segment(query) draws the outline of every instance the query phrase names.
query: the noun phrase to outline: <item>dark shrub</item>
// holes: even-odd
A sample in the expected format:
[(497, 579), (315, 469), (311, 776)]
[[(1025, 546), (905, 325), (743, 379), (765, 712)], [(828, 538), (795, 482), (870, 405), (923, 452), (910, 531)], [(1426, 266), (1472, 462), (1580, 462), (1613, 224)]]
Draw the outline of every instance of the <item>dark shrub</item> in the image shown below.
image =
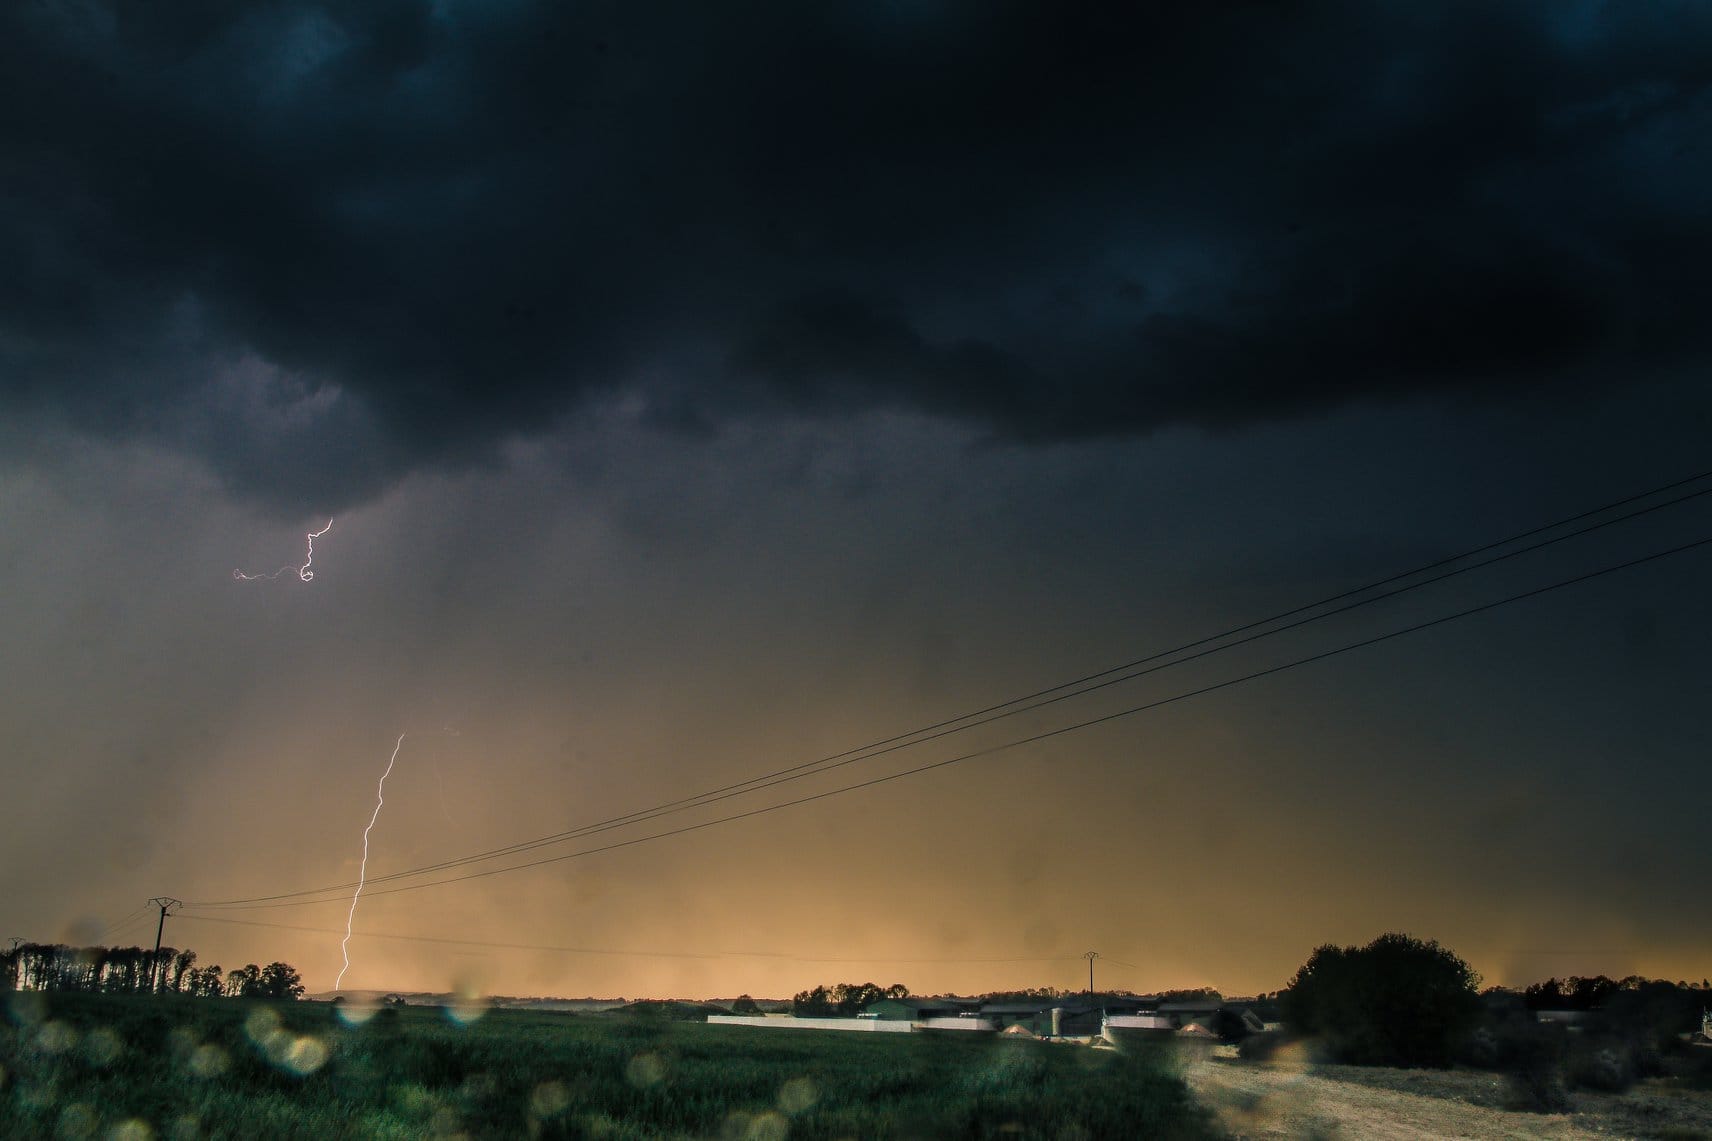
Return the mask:
[(1570, 1107), (1565, 1077), (1565, 1066), (1568, 1049), (1567, 1034), (1561, 1026), (1511, 1020), (1493, 1030), (1498, 1063), (1505, 1075), (1507, 1085), (1516, 1108), (1539, 1113), (1566, 1113)]
[(1693, 1045), (1686, 1048), (1681, 1060), (1680, 1074), (1682, 1083), (1695, 1089), (1712, 1089), (1712, 1047), (1701, 1045)]
[(1434, 941), (1425, 941), (1392, 932), (1381, 936), (1363, 948), (1320, 946), (1297, 973), (1282, 999), (1285, 1016), (1294, 1031), (1319, 1038), (1332, 1058), (1356, 1064), (1448, 1067), (1481, 1013), (1477, 975), (1464, 960)]
[(1632, 1044), (1613, 1036), (1582, 1038), (1573, 1045), (1567, 1065), (1568, 1080), (1575, 1087), (1611, 1092), (1624, 1092), (1634, 1084), (1637, 1076), (1637, 1053)]

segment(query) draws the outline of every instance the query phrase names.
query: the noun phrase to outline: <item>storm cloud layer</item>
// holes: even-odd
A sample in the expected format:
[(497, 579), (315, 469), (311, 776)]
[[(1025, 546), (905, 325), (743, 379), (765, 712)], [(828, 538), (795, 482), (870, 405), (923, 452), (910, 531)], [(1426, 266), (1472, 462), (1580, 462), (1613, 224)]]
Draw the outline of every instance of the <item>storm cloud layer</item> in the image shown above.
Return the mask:
[(901, 408), (964, 421), (979, 432), (1022, 441), (1146, 433), (1173, 423), (1223, 429), (1363, 400), (1532, 386), (1607, 386), (1706, 364), (1708, 283), (1712, 13), (1674, 3), (1149, 5), (895, 1), (884, 3), (192, 3), (145, 7), (91, 2), (8, 4), (0, 25), (0, 394), (7, 416), (194, 451), (241, 494), (286, 509), (339, 508), (418, 468), (465, 464), (600, 405), (687, 430), (716, 430), (735, 413)]

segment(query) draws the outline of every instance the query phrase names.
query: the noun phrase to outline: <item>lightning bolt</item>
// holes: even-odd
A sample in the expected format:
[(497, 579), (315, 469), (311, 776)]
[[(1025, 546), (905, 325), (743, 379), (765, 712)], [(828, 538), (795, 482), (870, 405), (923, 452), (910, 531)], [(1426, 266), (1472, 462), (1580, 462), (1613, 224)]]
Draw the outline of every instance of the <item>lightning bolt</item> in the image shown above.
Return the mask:
[(369, 836), (384, 804), (384, 783), (394, 766), (405, 735), (400, 733), (390, 759), (377, 787), (377, 803), (363, 834), (363, 852), (359, 875), (359, 882), (355, 890), (348, 914), (346, 931), (341, 944), (341, 951), (344, 963), (336, 979), (335, 990), (341, 989), (342, 980), (349, 968), (348, 943), (352, 933), (356, 908), (366, 880), (366, 865), (369, 853)]
[(327, 524), (319, 531), (306, 533), (306, 561), (299, 566), (287, 565), (270, 574), (247, 574), (238, 569), (232, 570), (232, 577), (238, 581), (254, 581), (259, 579), (274, 580), (286, 572), (295, 569), (301, 581), (308, 582), (313, 581), (314, 573), (312, 569), (314, 540), (329, 532), (333, 524), (331, 517)]

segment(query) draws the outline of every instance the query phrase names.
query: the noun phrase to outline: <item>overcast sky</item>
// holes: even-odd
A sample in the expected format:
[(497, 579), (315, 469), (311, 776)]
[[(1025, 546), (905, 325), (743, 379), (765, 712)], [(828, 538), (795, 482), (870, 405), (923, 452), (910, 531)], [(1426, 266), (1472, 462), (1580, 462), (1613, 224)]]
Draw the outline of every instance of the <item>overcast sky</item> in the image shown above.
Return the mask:
[[(384, 876), (598, 823), (851, 749), (1119, 665), (1711, 469), (1712, 14), (1689, 2), (1130, 5), (874, 0), (864, 3), (183, 3), (147, 10), (93, 0), (31, 0), (0, 13), (0, 894), (8, 936), (148, 943), (151, 895), (188, 901), (166, 938), (228, 968), (284, 957), (322, 990), (339, 974), (348, 891), (297, 907), (211, 907), (355, 880), (381, 774), (402, 734), (366, 871)], [(345, 986), (576, 995), (778, 995), (845, 978), (931, 991), (1082, 985), (1091, 948), (1102, 987), (1277, 989), (1317, 945), (1403, 930), (1451, 945), (1496, 984), (1591, 972), (1703, 978), (1711, 939), (1708, 546), (1263, 677), (813, 803), (505, 874), (362, 899)], [(1708, 495), (1371, 606), (962, 733), (696, 810), (373, 890), (567, 854), (853, 784), (1146, 705), (1712, 535)]]

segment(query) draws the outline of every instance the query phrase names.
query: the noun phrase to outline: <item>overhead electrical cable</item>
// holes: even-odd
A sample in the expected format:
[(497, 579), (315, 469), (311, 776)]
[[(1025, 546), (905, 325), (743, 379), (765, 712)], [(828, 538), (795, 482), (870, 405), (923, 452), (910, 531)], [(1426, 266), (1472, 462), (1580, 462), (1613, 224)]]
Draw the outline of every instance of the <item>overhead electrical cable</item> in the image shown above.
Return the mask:
[[(540, 951), (582, 955), (708, 959), (725, 958), (759, 958), (821, 964), (941, 964), (1006, 963), (1075, 961), (1073, 956), (963, 957), (834, 957), (806, 956), (780, 952), (721, 950), (701, 952), (674, 952), (632, 949), (613, 949), (472, 940), (399, 933), (362, 931), (355, 937), (509, 950)], [(296, 931), (320, 934), (343, 934), (342, 929), (181, 913), (175, 919)]]
[(152, 909), (149, 905), (144, 904), (131, 912), (107, 924), (93, 937), (94, 941), (109, 939), (121, 930), (133, 926), (140, 920), (148, 916)]
[[(1711, 545), (1709, 536), (1431, 619), (1169, 696), (973, 751), (801, 797), (600, 846), (476, 872), (374, 891), (372, 895), (394, 894), (500, 875), (639, 845), (811, 803), (1035, 743), (1281, 673), (1603, 577)], [(335, 902), (334, 898), (233, 905), (234, 909), (267, 909)]]
[[(369, 884), (391, 882), (496, 859), (702, 807), (912, 747), (1153, 674), (1361, 608), (1710, 494), (1711, 486), (1426, 578), (1325, 611), (1321, 608), (1651, 497), (1712, 476), (1710, 472), (1632, 496), (1399, 574), (1082, 677), (924, 727), (722, 787), (531, 840), (369, 878)], [(353, 882), (248, 898), (200, 902), (189, 906), (205, 908), (242, 907), (253, 904), (351, 890)], [(1274, 625), (1288, 618), (1306, 614), (1295, 621)]]

